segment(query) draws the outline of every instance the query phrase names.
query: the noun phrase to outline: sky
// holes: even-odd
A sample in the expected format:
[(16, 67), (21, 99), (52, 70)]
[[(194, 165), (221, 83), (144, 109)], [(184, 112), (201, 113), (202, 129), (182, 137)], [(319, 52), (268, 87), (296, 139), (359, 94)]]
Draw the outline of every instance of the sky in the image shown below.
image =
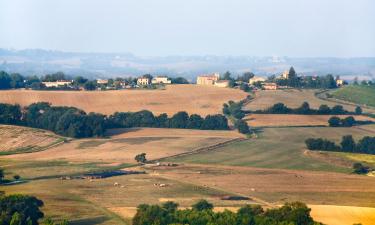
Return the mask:
[(375, 0), (370, 0), (0, 0), (0, 48), (11, 48), (18, 49), (35, 48), (79, 52), (127, 52), (142, 56), (193, 55), (272, 56), (311, 57), (368, 57), (375, 56)]

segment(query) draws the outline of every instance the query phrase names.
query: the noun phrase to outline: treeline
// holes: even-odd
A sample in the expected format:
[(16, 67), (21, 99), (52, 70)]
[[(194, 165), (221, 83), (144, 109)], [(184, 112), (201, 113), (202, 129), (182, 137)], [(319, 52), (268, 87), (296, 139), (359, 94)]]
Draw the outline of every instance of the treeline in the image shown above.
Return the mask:
[(291, 114), (312, 115), (337, 115), (354, 114), (358, 114), (356, 115), (362, 114), (362, 110), (361, 107), (357, 106), (355, 110), (355, 112), (350, 112), (344, 109), (342, 105), (336, 105), (331, 108), (327, 105), (323, 104), (317, 109), (312, 109), (309, 104), (308, 102), (303, 102), (301, 106), (297, 108), (290, 108), (285, 105), (286, 104), (281, 103), (277, 103), (267, 109), (263, 110), (247, 111), (247, 113), (264, 114)]
[(352, 126), (357, 124), (360, 123), (360, 124), (371, 123), (369, 120), (369, 122), (363, 121), (359, 121), (357, 122), (353, 116), (350, 116), (342, 119), (338, 117), (334, 116), (333, 115), (328, 121), (330, 127), (352, 127)]
[(287, 203), (279, 208), (274, 208), (265, 210), (259, 206), (253, 206), (247, 205), (242, 207), (236, 212), (226, 210), (222, 212), (214, 212), (212, 204), (204, 200), (201, 200), (193, 205), (191, 209), (178, 209), (178, 204), (173, 202), (167, 202), (161, 205), (151, 205), (143, 204), (138, 206), (136, 214), (133, 219), (133, 225), (166, 225), (173, 224), (180, 225), (184, 224), (199, 225), (250, 225), (277, 225), (281, 224), (296, 225), (319, 225), (320, 223), (314, 221), (310, 214), (311, 209), (304, 204), (299, 202)]
[(94, 113), (87, 114), (83, 111), (73, 107), (69, 107), (51, 106), (50, 103), (41, 102), (39, 103), (34, 103), (22, 109), (19, 105), (4, 104), (0, 103), (0, 123), (5, 124), (20, 125), (48, 130), (52, 131), (63, 136), (74, 137), (78, 138), (98, 136), (103, 136), (105, 131), (105, 115)]
[(208, 115), (204, 118), (199, 115), (195, 114), (190, 115), (190, 117), (188, 113), (182, 111), (175, 114), (169, 118), (167, 114), (163, 113), (158, 116), (154, 116), (152, 112), (145, 110), (137, 112), (117, 112), (107, 118), (106, 123), (108, 128), (120, 128), (143, 127), (170, 128), (191, 129), (214, 130), (229, 130), (228, 122), (225, 116), (219, 114), (215, 115)]
[(334, 151), (338, 151), (355, 153), (374, 154), (375, 154), (375, 137), (372, 137), (366, 136), (361, 139), (357, 142), (353, 139), (352, 135), (345, 135), (347, 136), (343, 136), (339, 146), (334, 142), (326, 139), (318, 138), (310, 138), (306, 140), (305, 141), (306, 145), (309, 150)]
[(41, 102), (32, 104), (22, 109), (19, 105), (4, 104), (0, 103), (0, 123), (4, 124), (21, 125), (36, 128), (44, 129), (52, 131), (63, 136), (79, 138), (99, 136), (103, 136), (106, 129), (111, 128), (153, 127), (166, 128), (194, 129), (213, 130), (225, 130), (229, 129), (226, 117), (222, 115), (208, 115), (204, 118), (196, 114), (189, 115), (185, 112), (178, 112), (170, 118), (165, 113), (155, 117), (152, 112), (145, 110), (137, 112), (115, 113), (109, 116), (96, 113), (91, 113), (87, 114), (82, 110), (72, 107), (51, 106), (50, 103)]

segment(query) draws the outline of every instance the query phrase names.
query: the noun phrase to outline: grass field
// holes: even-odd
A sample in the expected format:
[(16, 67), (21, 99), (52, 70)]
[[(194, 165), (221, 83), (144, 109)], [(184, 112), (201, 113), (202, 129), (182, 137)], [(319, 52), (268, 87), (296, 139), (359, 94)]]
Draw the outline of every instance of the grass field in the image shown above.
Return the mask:
[(347, 86), (339, 89), (336, 91), (332, 92), (333, 97), (342, 100), (355, 103), (358, 104), (370, 106), (375, 107), (375, 87), (373, 86), (366, 86), (360, 85), (354, 86), (356, 85), (350, 85), (352, 86)]
[[(318, 108), (320, 105), (325, 104), (331, 107), (339, 104), (344, 106), (344, 108), (350, 111), (354, 111), (355, 106), (347, 104), (337, 103), (333, 101), (327, 101), (316, 97), (315, 94), (316, 90), (303, 90), (291, 89), (289, 90), (263, 91), (259, 91), (255, 94), (255, 98), (250, 103), (245, 106), (245, 109), (252, 110), (265, 109), (275, 104), (280, 102), (285, 104), (291, 108), (296, 108), (300, 106), (305, 101), (309, 103), (311, 108)], [(367, 109), (363, 109), (364, 112), (370, 112), (374, 114), (375, 110)]]
[(344, 172), (348, 170), (347, 166), (343, 166), (341, 162), (334, 164), (330, 161), (326, 162), (320, 158), (311, 157), (305, 154), (306, 147), (304, 141), (309, 137), (324, 137), (339, 142), (343, 135), (352, 134), (356, 139), (366, 135), (373, 135), (372, 129), (375, 125), (368, 125), (359, 127), (347, 128), (314, 127), (308, 128), (265, 128), (260, 131), (259, 137), (225, 146), (214, 151), (176, 158), (176, 161), (181, 162), (205, 164), (214, 164), (257, 167), (270, 168), (295, 169), (312, 170), (319, 170)]
[[(289, 126), (328, 126), (328, 121), (333, 115), (298, 115), (276, 114), (250, 114), (244, 118), (250, 126), (255, 127), (266, 127)], [(352, 116), (358, 121), (371, 121), (375, 122), (375, 119), (370, 117), (364, 116)], [(347, 115), (341, 115), (337, 117), (344, 118), (349, 117)]]
[(141, 129), (120, 129), (110, 131), (110, 138), (94, 139), (96, 138), (73, 140), (69, 142), (47, 150), (33, 153), (12, 155), (4, 156), (4, 158), (26, 160), (26, 161), (35, 159), (42, 160), (62, 160), (70, 162), (89, 162), (122, 163), (135, 163), (134, 157), (138, 154), (146, 152), (148, 160), (156, 159), (194, 150), (198, 148), (204, 147), (241, 137), (241, 135), (233, 131), (208, 131), (198, 130), (176, 129), (143, 128)]
[(137, 111), (146, 109), (151, 111), (156, 114), (166, 113), (171, 115), (179, 111), (185, 111), (192, 115), (194, 113), (202, 115), (222, 113), (222, 104), (230, 100), (238, 101), (247, 97), (246, 93), (237, 89), (210, 87), (211, 86), (188, 85), (171, 85), (166, 87), (166, 90), (129, 90), (107, 91), (46, 91), (18, 90), (0, 91), (0, 102), (5, 103), (17, 103), (21, 105), (28, 105), (32, 103), (44, 101), (45, 102), (50, 102), (54, 105), (67, 106), (73, 106), (84, 110), (87, 112), (93, 112), (107, 114), (111, 114), (115, 112)]
[(53, 145), (64, 141), (64, 138), (54, 134), (54, 133), (43, 130), (29, 128), (25, 127), (5, 125), (0, 125), (0, 154), (22, 152), (26, 152), (42, 150), (48, 147)]

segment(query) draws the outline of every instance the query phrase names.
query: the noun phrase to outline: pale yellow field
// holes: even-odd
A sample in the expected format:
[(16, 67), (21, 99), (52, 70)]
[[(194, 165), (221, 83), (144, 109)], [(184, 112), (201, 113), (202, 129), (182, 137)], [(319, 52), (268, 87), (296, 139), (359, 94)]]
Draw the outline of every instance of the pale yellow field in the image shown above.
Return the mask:
[[(247, 116), (246, 115), (245, 119), (250, 126), (257, 127), (262, 126), (260, 127), (279, 126), (324, 126), (328, 125), (328, 119), (333, 115), (298, 115), (276, 114), (251, 114)], [(365, 116), (353, 116), (356, 120), (361, 121), (375, 121), (375, 119)], [(339, 115), (340, 118), (344, 118), (348, 117), (348, 115)]]
[(47, 150), (33, 153), (12, 155), (6, 156), (4, 158), (31, 160), (35, 159), (40, 160), (65, 160), (73, 162), (95, 162), (118, 163), (135, 163), (134, 158), (137, 154), (146, 153), (149, 160), (165, 157), (194, 150), (198, 148), (213, 145), (243, 136), (234, 131), (208, 131), (198, 130), (176, 129), (143, 128), (141, 129), (120, 129), (110, 131), (113, 135), (109, 138), (97, 138), (73, 140), (69, 142)]
[(28, 150), (39, 149), (45, 147), (62, 140), (59, 136), (47, 131), (43, 130), (29, 128), (25, 127), (17, 126), (4, 125), (0, 125), (0, 152), (9, 151), (13, 151), (25, 149), (27, 148)]
[[(350, 111), (354, 111), (355, 107), (356, 106), (328, 101), (320, 99), (315, 96), (315, 90), (302, 90), (293, 89), (289, 90), (264, 91), (258, 91), (255, 96), (255, 99), (248, 104), (247, 104), (245, 108), (251, 110), (264, 109), (268, 108), (273, 105), (280, 102), (286, 105), (291, 108), (296, 108), (300, 106), (304, 102), (308, 102), (311, 108), (318, 108), (320, 105), (325, 104), (331, 107), (335, 105), (343, 105), (345, 109)], [(363, 109), (364, 112), (375, 112), (375, 110), (367, 109)]]
[(111, 114), (117, 112), (137, 111), (146, 109), (151, 111), (155, 114), (167, 113), (171, 115), (179, 111), (185, 111), (190, 114), (194, 113), (202, 115), (222, 113), (222, 104), (230, 100), (238, 101), (245, 98), (247, 95), (246, 93), (237, 89), (210, 87), (212, 86), (184, 85), (171, 85), (166, 87), (166, 90), (129, 90), (107, 91), (44, 91), (22, 90), (14, 90), (0, 91), (0, 102), (13, 104), (17, 103), (24, 106), (32, 103), (44, 101), (52, 103), (53, 105), (66, 106), (73, 106), (84, 110), (87, 112), (94, 112), (106, 114)]

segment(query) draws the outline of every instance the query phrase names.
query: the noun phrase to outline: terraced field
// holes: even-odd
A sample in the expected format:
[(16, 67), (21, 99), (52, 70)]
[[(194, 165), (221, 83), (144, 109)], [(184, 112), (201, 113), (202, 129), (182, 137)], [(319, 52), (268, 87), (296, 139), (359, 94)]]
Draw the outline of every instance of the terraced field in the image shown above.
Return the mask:
[(53, 145), (63, 142), (65, 139), (48, 131), (18, 126), (0, 125), (0, 154), (3, 154), (7, 152), (11, 153), (18, 152), (25, 152), (36, 151), (41, 150)]

